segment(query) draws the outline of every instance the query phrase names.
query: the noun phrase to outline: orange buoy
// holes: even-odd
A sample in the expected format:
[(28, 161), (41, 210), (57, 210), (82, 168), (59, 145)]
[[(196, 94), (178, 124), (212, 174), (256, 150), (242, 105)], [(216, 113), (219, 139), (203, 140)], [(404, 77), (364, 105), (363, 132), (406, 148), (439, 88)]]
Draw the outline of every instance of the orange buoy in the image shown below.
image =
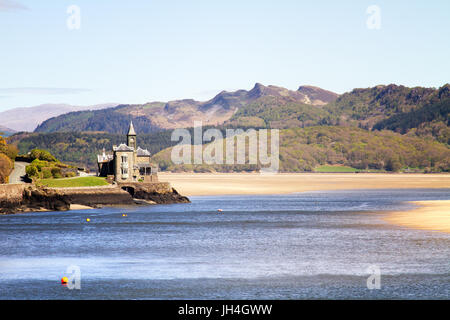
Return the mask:
[(90, 222), (90, 218), (87, 218), (86, 221), (89, 222)]
[(67, 277), (63, 277), (61, 280), (61, 284), (67, 284), (68, 282), (68, 278)]
[(127, 217), (127, 214), (122, 214), (123, 217)]

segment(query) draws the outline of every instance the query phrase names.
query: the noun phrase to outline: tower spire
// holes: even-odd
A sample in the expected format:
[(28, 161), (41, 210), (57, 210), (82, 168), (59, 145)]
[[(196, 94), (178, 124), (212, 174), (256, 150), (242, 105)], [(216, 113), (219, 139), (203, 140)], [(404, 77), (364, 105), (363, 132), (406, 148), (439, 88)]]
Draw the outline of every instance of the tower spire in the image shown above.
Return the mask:
[(134, 129), (134, 127), (132, 121), (130, 121), (130, 125), (128, 133), (128, 135), (136, 135), (136, 133)]
[(136, 150), (137, 145), (136, 142), (136, 133), (134, 129), (134, 127), (132, 122), (131, 120), (129, 130), (127, 136), (127, 144), (128, 146), (133, 148)]

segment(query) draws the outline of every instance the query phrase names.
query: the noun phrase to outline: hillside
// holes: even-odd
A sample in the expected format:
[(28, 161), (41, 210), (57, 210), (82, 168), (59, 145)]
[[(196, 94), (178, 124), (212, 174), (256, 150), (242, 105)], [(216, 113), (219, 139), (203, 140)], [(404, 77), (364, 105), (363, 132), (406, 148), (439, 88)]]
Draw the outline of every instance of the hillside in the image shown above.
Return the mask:
[[(450, 150), (448, 145), (436, 141), (431, 137), (419, 137), (414, 134), (410, 135), (404, 135), (387, 130), (379, 131), (370, 131), (354, 127), (330, 126), (316, 126), (314, 127), (284, 129), (280, 131), (280, 170), (288, 172), (312, 171), (320, 166), (329, 165), (337, 165), (346, 166), (362, 170), (381, 170), (415, 168), (419, 171), (449, 171)], [(9, 138), (10, 142), (18, 146), (21, 153), (25, 153), (36, 148), (40, 148), (48, 150), (63, 162), (96, 169), (96, 156), (104, 148), (109, 151), (113, 144), (117, 145), (124, 141), (124, 136), (120, 134), (96, 133), (60, 133), (51, 133), (18, 134)], [(139, 134), (137, 143), (142, 147), (150, 150), (153, 157), (153, 161), (159, 164), (162, 170), (179, 171), (254, 171), (260, 168), (254, 165), (236, 166), (175, 166), (170, 160), (171, 147), (178, 143), (171, 141), (171, 129), (157, 133), (149, 134)], [(220, 128), (225, 137), (225, 126)]]
[(113, 103), (102, 104), (89, 106), (75, 106), (67, 104), (45, 104), (32, 107), (13, 108), (6, 111), (0, 112), (0, 125), (2, 125), (10, 128), (14, 131), (26, 131), (30, 132), (34, 131), (39, 124), (48, 119), (63, 114), (74, 111), (85, 110), (94, 110), (108, 108), (118, 105)]
[[(285, 129), (280, 131), (280, 172), (297, 172), (312, 171), (325, 165), (334, 165), (345, 166), (365, 171), (369, 170), (396, 171), (415, 169), (423, 171), (450, 171), (450, 149), (445, 145), (430, 139), (426, 139), (398, 134), (391, 131), (377, 131), (373, 132), (358, 128), (350, 127), (326, 126), (319, 126), (315, 127)], [(172, 163), (171, 158), (172, 148), (167, 148), (156, 154), (151, 158), (155, 163), (159, 163), (161, 169), (170, 171), (181, 172), (185, 171), (208, 172), (256, 171), (260, 169), (262, 165), (209, 165), (205, 164), (199, 165), (176, 165)], [(246, 157), (248, 160), (248, 150), (246, 150)]]
[[(330, 118), (326, 119), (328, 124), (335, 125), (354, 125), (369, 129), (375, 128), (380, 129), (385, 127), (385, 125), (376, 125), (392, 117), (399, 119), (407, 115), (422, 109), (422, 112), (438, 104), (442, 104), (442, 108), (446, 109), (450, 108), (449, 101), (449, 91), (450, 85), (447, 84), (438, 89), (418, 87), (412, 88), (392, 84), (386, 86), (382, 85), (371, 88), (363, 89), (355, 89), (338, 97), (335, 101), (324, 107), (330, 114)], [(435, 113), (424, 122), (433, 121), (437, 113)], [(397, 127), (393, 125), (389, 129), (396, 131)], [(395, 121), (387, 121), (393, 123)]]
[(450, 111), (450, 86), (448, 85), (440, 88), (439, 92), (421, 106), (410, 111), (394, 115), (375, 124), (373, 128), (379, 130), (386, 129), (391, 130), (405, 134), (414, 134), (420, 136), (425, 136), (427, 135), (435, 137), (439, 141), (450, 145), (450, 119), (449, 115)]
[[(97, 131), (103, 131), (111, 133), (125, 133), (131, 119), (137, 131), (143, 133), (149, 133), (168, 129), (193, 127), (194, 121), (202, 121), (203, 125), (220, 125), (231, 119), (234, 114), (246, 106), (253, 104), (258, 104), (275, 101), (281, 105), (298, 105), (302, 107), (309, 106), (311, 110), (335, 99), (338, 95), (328, 91), (313, 87), (300, 87), (299, 91), (292, 91), (278, 86), (267, 86), (257, 83), (251, 91), (241, 90), (233, 92), (222, 91), (211, 100), (204, 102), (188, 99), (166, 102), (152, 102), (141, 105), (121, 105), (117, 107), (103, 110), (73, 112), (49, 119), (36, 128), (35, 132), (53, 132), (62, 131), (66, 132)], [(272, 107), (266, 103), (265, 108)]]

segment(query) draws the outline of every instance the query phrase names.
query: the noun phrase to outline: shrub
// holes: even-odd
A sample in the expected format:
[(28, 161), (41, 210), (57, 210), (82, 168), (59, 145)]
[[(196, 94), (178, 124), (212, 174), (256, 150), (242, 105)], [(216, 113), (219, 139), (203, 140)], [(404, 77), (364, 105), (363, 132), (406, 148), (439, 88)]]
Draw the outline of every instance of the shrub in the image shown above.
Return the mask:
[(75, 177), (76, 175), (76, 173), (74, 172), (67, 172), (63, 175), (66, 177)]
[(7, 183), (8, 181), (8, 177), (12, 168), (12, 163), (10, 159), (5, 155), (1, 153), (0, 154), (0, 183)]
[(47, 161), (42, 161), (38, 159), (36, 159), (32, 161), (31, 164), (35, 166), (38, 170), (38, 171), (42, 171), (42, 168), (47, 167), (49, 166), (47, 165), (49, 165)]
[(31, 159), (35, 160), (36, 159), (52, 162), (56, 162), (57, 161), (56, 158), (47, 151), (46, 150), (34, 149), (30, 151), (30, 155)]
[(52, 173), (50, 168), (42, 168), (42, 175), (43, 179), (47, 179), (52, 177)]
[(53, 167), (52, 169), (51, 167), (51, 173), (54, 179), (55, 178), (62, 178), (61, 169), (57, 167)]
[(28, 165), (26, 168), (26, 173), (29, 178), (35, 177), (38, 176), (38, 170), (36, 166), (32, 165)]

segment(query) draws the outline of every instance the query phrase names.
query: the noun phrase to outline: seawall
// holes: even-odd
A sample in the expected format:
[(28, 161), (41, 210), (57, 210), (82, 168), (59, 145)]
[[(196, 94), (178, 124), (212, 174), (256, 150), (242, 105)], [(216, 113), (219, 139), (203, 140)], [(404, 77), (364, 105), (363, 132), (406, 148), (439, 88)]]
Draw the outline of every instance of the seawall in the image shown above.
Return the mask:
[(52, 211), (62, 211), (69, 210), (71, 204), (75, 204), (92, 207), (98, 207), (112, 205), (133, 205), (138, 203), (135, 199), (142, 199), (157, 204), (184, 203), (190, 202), (188, 198), (182, 196), (167, 183), (155, 183), (151, 184), (135, 183), (124, 185), (115, 185), (96, 187), (60, 188), (36, 187), (35, 185), (25, 184), (18, 185), (8, 184), (0, 185), (0, 214), (39, 211), (47, 210)]

